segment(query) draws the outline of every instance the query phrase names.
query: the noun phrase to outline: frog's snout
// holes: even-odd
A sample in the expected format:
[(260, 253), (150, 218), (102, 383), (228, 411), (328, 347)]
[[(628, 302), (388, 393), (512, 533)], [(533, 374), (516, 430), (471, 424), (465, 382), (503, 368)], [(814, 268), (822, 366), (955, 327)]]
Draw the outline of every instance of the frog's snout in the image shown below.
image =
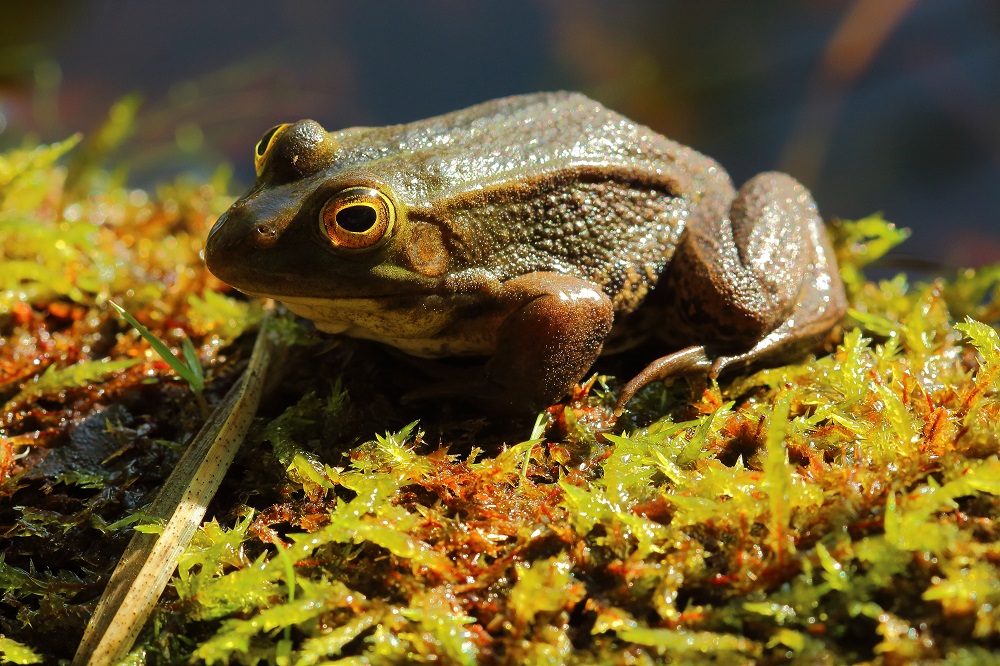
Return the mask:
[(215, 223), (210, 231), (206, 242), (205, 255), (205, 260), (210, 272), (223, 281), (231, 284), (230, 272), (232, 267), (239, 265), (237, 248), (240, 244), (239, 239), (232, 231), (233, 226), (229, 215), (236, 206), (235, 204), (231, 209), (222, 215)]
[(209, 233), (206, 244), (205, 259), (209, 270), (217, 277), (234, 286), (239, 286), (241, 269), (255, 253), (266, 250), (275, 245), (281, 234), (281, 227), (272, 220), (259, 219), (251, 211), (247, 200), (240, 200), (221, 216)]

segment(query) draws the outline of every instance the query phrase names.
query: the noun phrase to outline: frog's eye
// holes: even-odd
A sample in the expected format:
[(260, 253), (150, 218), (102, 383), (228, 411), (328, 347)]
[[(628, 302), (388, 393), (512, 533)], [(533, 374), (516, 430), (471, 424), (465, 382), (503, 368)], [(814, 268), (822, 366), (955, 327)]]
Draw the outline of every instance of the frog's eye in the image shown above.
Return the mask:
[(257, 143), (254, 152), (254, 162), (257, 175), (261, 174), (265, 158), (268, 152), (275, 142), (275, 140), (280, 134), (290, 124), (286, 123), (275, 126), (267, 131)]
[(360, 249), (372, 247), (388, 234), (395, 222), (395, 208), (389, 199), (375, 188), (359, 186), (344, 189), (333, 196), (325, 205), (320, 216), (321, 227), (336, 247)]

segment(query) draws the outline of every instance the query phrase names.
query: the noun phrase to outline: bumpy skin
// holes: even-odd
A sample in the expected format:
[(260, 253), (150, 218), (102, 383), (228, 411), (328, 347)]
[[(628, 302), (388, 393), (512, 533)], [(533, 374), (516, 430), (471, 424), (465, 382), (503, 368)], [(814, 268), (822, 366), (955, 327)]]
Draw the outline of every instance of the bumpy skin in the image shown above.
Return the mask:
[[(314, 121), (299, 121), (275, 134), (259, 162), (257, 183), (217, 223), (208, 238), (207, 261), (215, 275), (247, 294), (274, 297), (328, 332), (378, 340), (419, 356), (479, 355), (489, 357), (483, 374), (461, 385), (441, 386), (424, 394), (474, 396), (493, 407), (511, 410), (536, 409), (560, 398), (583, 377), (604, 346), (620, 347), (654, 331), (680, 352), (656, 361), (626, 387), (620, 406), (642, 385), (676, 372), (718, 372), (728, 365), (769, 359), (815, 347), (844, 313), (844, 295), (830, 248), (810, 193), (785, 174), (764, 174), (749, 181), (737, 195), (727, 174), (713, 160), (635, 123), (577, 93), (544, 93), (496, 100), (420, 122), (380, 128), (352, 128), (329, 134)], [(380, 241), (364, 249), (336, 247), (320, 220), (324, 205), (339, 192), (358, 185), (378, 189), (395, 208), (395, 223)]]

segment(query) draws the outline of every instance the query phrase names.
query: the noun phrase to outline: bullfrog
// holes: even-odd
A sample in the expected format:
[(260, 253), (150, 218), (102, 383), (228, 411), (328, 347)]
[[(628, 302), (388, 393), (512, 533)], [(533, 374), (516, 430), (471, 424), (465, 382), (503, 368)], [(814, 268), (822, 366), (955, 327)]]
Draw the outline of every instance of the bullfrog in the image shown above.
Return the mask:
[(265, 133), (255, 148), (256, 183), (214, 225), (207, 240), (206, 261), (214, 275), (245, 294), (274, 298), (324, 331), (378, 341), (419, 357), (479, 356), (486, 361), (463, 378), (419, 389), (423, 398), (459, 397), (510, 412), (536, 410), (561, 399), (584, 377), (601, 353), (620, 350), (652, 335), (662, 340), (664, 353), (622, 388), (617, 413), (642, 386), (677, 374), (702, 373), (715, 377), (726, 369), (776, 362), (819, 348), (845, 312), (845, 296), (832, 250), (812, 195), (791, 176), (777, 172), (757, 174), (738, 190), (719, 163), (577, 93), (557, 92), (505, 97), (425, 120), (386, 127), (354, 127), (330, 133), (312, 119), (278, 125)]

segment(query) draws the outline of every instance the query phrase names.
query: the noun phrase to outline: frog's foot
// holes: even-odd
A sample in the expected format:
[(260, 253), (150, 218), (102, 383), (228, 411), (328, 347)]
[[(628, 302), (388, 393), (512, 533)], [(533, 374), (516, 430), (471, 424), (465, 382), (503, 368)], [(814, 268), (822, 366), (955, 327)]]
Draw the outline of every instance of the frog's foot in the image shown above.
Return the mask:
[(663, 380), (671, 376), (696, 373), (705, 373), (712, 374), (716, 362), (723, 359), (713, 360), (709, 358), (703, 346), (692, 346), (662, 357), (652, 362), (625, 385), (620, 394), (614, 410), (614, 416), (619, 417), (624, 411), (625, 407), (638, 391), (651, 383)]
[(702, 373), (711, 379), (717, 379), (721, 373), (742, 368), (754, 367), (767, 362), (785, 359), (797, 352), (804, 354), (830, 344), (832, 338), (831, 333), (840, 317), (839, 311), (827, 312), (823, 315), (800, 323), (793, 319), (788, 319), (748, 351), (727, 355), (713, 355), (703, 346), (691, 346), (655, 360), (627, 383), (620, 393), (614, 412), (616, 418), (622, 414), (627, 404), (639, 390), (650, 384), (673, 376)]

